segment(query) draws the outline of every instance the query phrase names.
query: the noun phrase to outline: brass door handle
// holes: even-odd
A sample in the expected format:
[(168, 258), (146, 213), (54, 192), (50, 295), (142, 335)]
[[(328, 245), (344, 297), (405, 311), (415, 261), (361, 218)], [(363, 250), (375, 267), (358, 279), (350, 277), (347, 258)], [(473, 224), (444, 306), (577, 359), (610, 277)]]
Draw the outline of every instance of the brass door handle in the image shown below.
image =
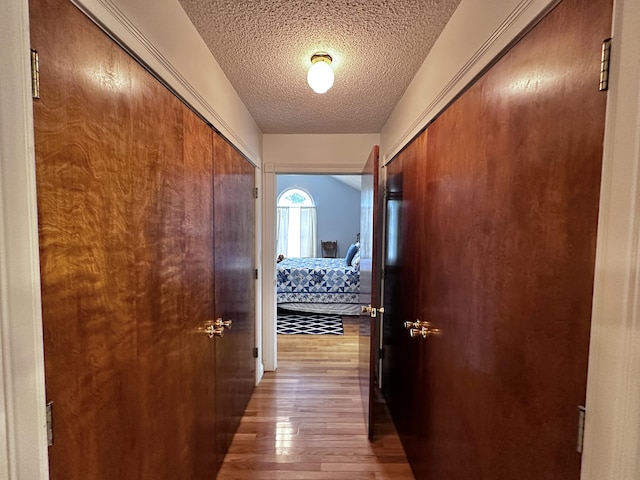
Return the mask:
[(231, 329), (232, 324), (232, 320), (223, 320), (222, 318), (218, 318), (213, 324), (216, 328), (229, 329)]
[(218, 326), (216, 321), (209, 320), (196, 329), (200, 333), (205, 333), (209, 338), (220, 337), (224, 336), (224, 326)]
[(408, 330), (415, 328), (419, 329), (423, 327), (427, 328), (431, 327), (431, 323), (427, 321), (421, 321), (417, 318), (415, 322), (407, 321), (404, 322), (404, 327)]
[(216, 328), (212, 326), (208, 326), (210, 327), (207, 327), (206, 332), (208, 334), (209, 338), (219, 337), (223, 337), (224, 335), (224, 328)]
[(409, 321), (404, 322), (404, 326), (412, 338), (416, 338), (421, 337), (425, 339), (432, 336), (436, 336), (441, 334), (441, 330), (437, 328), (432, 328), (430, 322), (426, 321), (421, 321), (417, 319), (414, 323)]
[(376, 318), (378, 313), (384, 314), (384, 307), (375, 308), (370, 305), (366, 306), (361, 306), (361, 313), (369, 313), (371, 317)]
[(361, 306), (361, 313), (371, 313), (372, 309), (372, 307), (370, 304), (366, 306), (362, 305)]

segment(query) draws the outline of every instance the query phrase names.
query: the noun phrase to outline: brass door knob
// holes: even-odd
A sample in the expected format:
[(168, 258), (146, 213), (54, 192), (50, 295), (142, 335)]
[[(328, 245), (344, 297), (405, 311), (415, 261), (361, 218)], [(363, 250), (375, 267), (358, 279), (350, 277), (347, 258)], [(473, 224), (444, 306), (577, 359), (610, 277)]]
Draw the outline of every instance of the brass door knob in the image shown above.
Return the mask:
[(423, 327), (429, 328), (431, 325), (431, 323), (427, 321), (420, 321), (419, 319), (415, 319), (417, 320), (413, 322), (409, 321), (405, 321), (404, 323), (404, 327), (408, 330), (415, 328), (419, 329)]
[(212, 329), (208, 331), (209, 337), (209, 338), (218, 337), (223, 337), (224, 335), (224, 328), (219, 328), (209, 327)]
[(224, 336), (224, 328), (216, 325), (216, 321), (209, 320), (205, 322), (201, 326), (197, 328), (197, 332), (206, 334), (209, 338), (220, 337)]
[(378, 307), (380, 308), (373, 307), (370, 305), (366, 306), (361, 306), (361, 313), (366, 314), (364, 313), (368, 313), (372, 318), (376, 318), (379, 312), (380, 314), (384, 313), (384, 307)]
[(222, 318), (218, 318), (213, 324), (216, 328), (231, 329), (232, 324), (232, 320), (223, 320)]
[(424, 339), (425, 339), (432, 336), (436, 336), (441, 334), (441, 330), (436, 328), (421, 327), (421, 334), (423, 338)]
[(441, 334), (441, 330), (437, 328), (432, 328), (430, 322), (417, 320), (414, 322), (410, 322), (408, 321), (404, 322), (404, 326), (412, 338), (416, 338), (421, 337), (425, 339), (432, 336), (436, 336)]
[(412, 338), (415, 338), (421, 335), (421, 330), (417, 328), (411, 328), (410, 330), (409, 328), (409, 333)]

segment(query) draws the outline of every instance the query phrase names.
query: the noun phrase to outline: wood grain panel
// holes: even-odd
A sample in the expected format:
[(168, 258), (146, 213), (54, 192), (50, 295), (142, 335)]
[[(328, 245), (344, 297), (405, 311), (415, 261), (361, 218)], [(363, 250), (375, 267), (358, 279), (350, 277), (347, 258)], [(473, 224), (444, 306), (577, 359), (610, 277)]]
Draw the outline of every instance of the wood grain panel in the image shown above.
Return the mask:
[(185, 217), (184, 226), (185, 254), (183, 261), (185, 273), (183, 287), (188, 296), (185, 300), (181, 352), (183, 368), (183, 378), (187, 379), (181, 394), (185, 400), (184, 413), (185, 428), (188, 436), (184, 444), (180, 446), (189, 460), (181, 474), (181, 478), (210, 479), (221, 461), (215, 448), (216, 426), (215, 396), (216, 392), (215, 341), (198, 330), (204, 322), (215, 318), (214, 289), (212, 282), (214, 278), (214, 260), (213, 181), (213, 131), (190, 111), (184, 109), (183, 145), (185, 168)]
[(215, 294), (216, 316), (233, 322), (231, 330), (227, 331), (224, 337), (216, 339), (216, 372), (217, 390), (216, 394), (217, 424), (216, 450), (220, 461), (226, 452), (246, 407), (254, 387), (255, 363), (252, 352), (255, 345), (255, 285), (254, 272), (255, 266), (255, 208), (254, 204), (255, 168), (222, 137), (215, 133), (213, 142), (214, 162), (215, 273)]
[(386, 393), (416, 478), (476, 479), (579, 479), (580, 455), (575, 451), (578, 405), (584, 405), (605, 105), (606, 95), (597, 91), (600, 43), (610, 34), (611, 2), (565, 0), (429, 127), (427, 144), (425, 133), (407, 149), (390, 166), (390, 185), (402, 192), (401, 250), (396, 305), (410, 319), (428, 320), (443, 331), (442, 336), (407, 344), (396, 337), (402, 329), (392, 324), (390, 336), (397, 350), (407, 349), (406, 353), (393, 355), (391, 371), (398, 376)]
[(34, 112), (46, 381), (48, 399), (54, 401), (55, 443), (49, 450), (51, 479), (82, 479), (95, 473), (94, 478), (136, 478), (139, 461), (137, 455), (139, 440), (135, 426), (140, 413), (136, 350), (136, 285), (128, 267), (134, 261), (133, 250), (122, 247), (131, 241), (129, 209), (133, 203), (130, 172), (120, 167), (129, 162), (135, 140), (130, 129), (134, 115), (130, 94), (131, 65), (121, 61), (121, 54), (116, 46), (107, 42), (89, 21), (69, 3), (39, 0), (30, 3), (32, 46), (40, 52), (41, 100), (34, 102)]
[(54, 401), (54, 444), (50, 450), (51, 479), (142, 479), (209, 478), (215, 466), (214, 431), (215, 352), (213, 340), (193, 333), (197, 324), (213, 317), (213, 256), (212, 131), (72, 5), (62, 0), (34, 0), (31, 4), (32, 45), (40, 52), (41, 98), (34, 105), (47, 398)]
[(185, 244), (185, 193), (187, 188), (183, 155), (182, 135), (183, 105), (141, 69), (134, 83), (144, 86), (131, 97), (135, 112), (135, 139), (130, 160), (122, 169), (129, 171), (132, 200), (129, 212), (128, 228), (132, 242), (119, 248), (132, 249), (134, 262), (126, 265), (136, 277), (134, 305), (135, 309), (138, 397), (140, 411), (136, 426), (139, 432), (139, 478), (170, 478), (181, 473), (185, 460), (177, 447), (186, 441), (182, 416), (184, 409), (180, 393), (185, 387), (181, 370), (181, 338), (187, 297), (183, 282), (188, 273), (184, 270)]

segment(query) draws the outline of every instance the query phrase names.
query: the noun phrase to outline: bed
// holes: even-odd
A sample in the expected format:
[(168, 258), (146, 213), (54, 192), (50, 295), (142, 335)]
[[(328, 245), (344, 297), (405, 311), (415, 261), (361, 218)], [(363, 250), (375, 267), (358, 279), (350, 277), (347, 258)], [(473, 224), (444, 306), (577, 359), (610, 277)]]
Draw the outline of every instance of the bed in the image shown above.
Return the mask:
[(358, 315), (360, 310), (359, 301), (359, 288), (360, 282), (359, 265), (352, 266), (346, 262), (345, 258), (286, 258), (277, 264), (277, 303), (279, 308), (296, 311), (319, 313), (331, 313), (343, 315)]

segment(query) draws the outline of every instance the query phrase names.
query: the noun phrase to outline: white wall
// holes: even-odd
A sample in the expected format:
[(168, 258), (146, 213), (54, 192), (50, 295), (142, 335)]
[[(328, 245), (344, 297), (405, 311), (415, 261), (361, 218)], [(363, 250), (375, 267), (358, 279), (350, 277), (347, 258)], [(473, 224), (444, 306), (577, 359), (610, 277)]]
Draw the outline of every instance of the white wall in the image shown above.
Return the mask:
[(341, 173), (361, 173), (372, 146), (380, 143), (380, 134), (375, 134), (267, 134), (263, 136), (263, 161), (267, 169), (267, 164), (278, 173), (324, 173), (328, 172)]

